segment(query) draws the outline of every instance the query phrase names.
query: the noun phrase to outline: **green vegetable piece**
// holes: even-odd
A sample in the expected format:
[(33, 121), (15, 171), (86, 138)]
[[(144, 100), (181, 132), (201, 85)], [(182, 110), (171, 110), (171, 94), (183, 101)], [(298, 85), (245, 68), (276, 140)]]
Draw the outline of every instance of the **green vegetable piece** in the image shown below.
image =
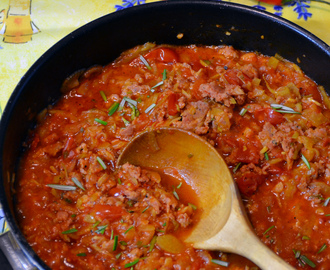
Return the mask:
[(125, 264), (125, 266), (123, 267), (127, 268), (131, 267), (135, 265), (139, 262), (139, 259), (134, 260), (133, 262)]
[(276, 226), (273, 225), (267, 229), (263, 234), (264, 235)]
[(62, 234), (69, 234), (77, 232), (78, 230), (74, 228), (70, 229), (66, 231), (63, 231)]
[(98, 157), (96, 158), (98, 162), (104, 170), (108, 167), (106, 165), (100, 157)]
[(98, 228), (95, 232), (98, 234), (104, 234), (105, 231), (108, 226), (109, 225), (102, 225), (104, 226), (100, 226), (96, 227)]
[(81, 183), (76, 177), (72, 177), (72, 181), (81, 189), (85, 191), (85, 189)]
[(118, 242), (118, 236), (117, 234), (114, 238), (114, 239), (113, 249), (112, 249), (114, 252), (117, 248)]
[(124, 233), (125, 234), (127, 234), (130, 230), (134, 228), (134, 226), (132, 226), (128, 228)]
[(300, 258), (301, 260), (311, 267), (314, 268), (316, 267), (315, 263), (310, 260), (307, 256), (303, 255), (301, 255)]
[(327, 247), (327, 245), (325, 244), (323, 244), (319, 251), (316, 253), (318, 254), (324, 251)]
[(146, 66), (148, 70), (149, 70), (153, 69), (151, 67), (145, 58), (141, 55), (140, 56), (139, 55), (140, 59), (145, 66)]
[(107, 98), (104, 92), (102, 91), (100, 91), (100, 94), (102, 98), (105, 102), (107, 102)]
[(47, 186), (58, 190), (67, 191), (72, 191), (76, 190), (76, 187), (74, 186), (63, 185), (53, 184), (47, 184)]
[(119, 108), (119, 104), (118, 102), (114, 102), (110, 107), (108, 113), (109, 116), (113, 115), (117, 110)]
[(302, 153), (302, 157), (301, 157), (303, 161), (306, 165), (308, 169), (312, 169), (311, 168), (310, 164), (304, 155)]
[(94, 120), (99, 123), (103, 125), (107, 125), (107, 122), (97, 118), (94, 119)]
[(215, 259), (212, 259), (211, 262), (218, 265), (222, 266), (227, 267), (229, 266), (229, 262), (224, 261)]

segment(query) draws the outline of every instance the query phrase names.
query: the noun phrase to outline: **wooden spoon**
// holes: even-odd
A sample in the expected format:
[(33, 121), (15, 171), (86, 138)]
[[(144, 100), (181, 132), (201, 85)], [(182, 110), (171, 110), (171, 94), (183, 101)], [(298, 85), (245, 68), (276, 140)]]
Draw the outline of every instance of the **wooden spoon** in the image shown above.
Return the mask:
[(188, 243), (192, 243), (195, 248), (221, 251), (239, 254), (249, 259), (263, 269), (276, 270), (294, 269), (262, 243), (255, 234), (249, 222), (244, 210), (239, 193), (227, 165), (215, 149), (206, 141), (194, 133), (174, 128), (161, 128), (141, 133), (131, 140), (124, 149), (117, 162), (117, 167), (127, 162), (133, 165), (157, 169), (175, 168), (186, 182), (197, 194), (203, 212), (200, 221), (194, 226), (190, 235), (184, 240)]

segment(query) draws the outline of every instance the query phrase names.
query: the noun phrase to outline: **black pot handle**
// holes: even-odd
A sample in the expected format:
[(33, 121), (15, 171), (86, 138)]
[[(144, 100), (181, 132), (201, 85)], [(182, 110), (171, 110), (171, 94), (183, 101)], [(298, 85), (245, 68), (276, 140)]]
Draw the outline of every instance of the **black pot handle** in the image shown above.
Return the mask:
[(14, 270), (38, 270), (38, 268), (31, 264), (15, 240), (10, 231), (7, 231), (0, 236), (0, 247), (3, 252), (7, 258), (13, 269)]

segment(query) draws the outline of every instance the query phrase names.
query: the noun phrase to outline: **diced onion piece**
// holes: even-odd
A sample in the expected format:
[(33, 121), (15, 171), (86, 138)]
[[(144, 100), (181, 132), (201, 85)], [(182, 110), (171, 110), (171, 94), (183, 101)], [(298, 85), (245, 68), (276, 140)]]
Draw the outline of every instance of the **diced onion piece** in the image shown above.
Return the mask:
[(91, 224), (95, 224), (95, 218), (92, 216), (87, 214), (87, 215), (84, 216), (83, 221)]
[(295, 130), (292, 136), (293, 139), (297, 139), (299, 137), (299, 133), (296, 131)]
[(98, 179), (97, 184), (98, 188), (99, 187), (109, 179), (109, 175), (106, 173), (105, 173)]
[(281, 158), (275, 158), (268, 161), (268, 163), (272, 165), (275, 164), (276, 164), (283, 161), (283, 159)]
[(264, 146), (260, 152), (260, 154), (263, 154), (267, 152), (268, 151), (268, 147), (266, 146)]
[(176, 254), (181, 253), (184, 251), (185, 247), (183, 243), (177, 238), (174, 236), (169, 234), (165, 234), (157, 237), (157, 245), (164, 251)]
[(315, 104), (320, 107), (322, 107), (322, 104), (321, 104), (312, 98), (307, 98), (307, 100)]
[(279, 60), (281, 61), (285, 61), (285, 58), (284, 58), (280, 55), (277, 53), (276, 52), (274, 57)]
[(255, 87), (260, 85), (261, 79), (257, 78), (253, 78), (252, 83), (253, 87), (254, 85)]
[(206, 60), (200, 60), (200, 64), (205, 67), (209, 67), (211, 63), (210, 61)]
[(274, 57), (270, 57), (268, 62), (268, 66), (274, 69), (276, 69), (278, 65), (279, 61), (278, 59)]
[(330, 109), (330, 99), (324, 88), (325, 87), (319, 86), (318, 89), (322, 96), (323, 101), (327, 108)]
[(183, 88), (182, 90), (182, 94), (184, 95), (189, 99), (192, 97), (190, 93), (186, 92)]

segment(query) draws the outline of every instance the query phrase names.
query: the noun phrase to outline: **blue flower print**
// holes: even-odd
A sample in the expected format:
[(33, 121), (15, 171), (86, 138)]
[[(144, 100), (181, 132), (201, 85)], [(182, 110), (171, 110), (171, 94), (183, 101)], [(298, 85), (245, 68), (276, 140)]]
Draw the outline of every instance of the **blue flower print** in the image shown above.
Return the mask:
[(283, 7), (281, 6), (275, 5), (274, 8), (275, 12), (274, 13), (275, 15), (282, 16), (283, 14)]
[(266, 8), (260, 5), (254, 5), (253, 7), (258, 9), (261, 10), (266, 10)]
[(131, 7), (135, 5), (140, 5), (145, 3), (145, 0), (122, 0), (123, 5), (115, 5), (115, 7), (116, 11)]
[(310, 8), (310, 6), (306, 3), (310, 3), (310, 1), (306, 1), (302, 0), (300, 1), (296, 1), (291, 5), (295, 6), (294, 11), (298, 13), (298, 19), (299, 19), (303, 17), (304, 20), (306, 20), (310, 17), (312, 17), (312, 15), (309, 11), (308, 13), (308, 8)]

